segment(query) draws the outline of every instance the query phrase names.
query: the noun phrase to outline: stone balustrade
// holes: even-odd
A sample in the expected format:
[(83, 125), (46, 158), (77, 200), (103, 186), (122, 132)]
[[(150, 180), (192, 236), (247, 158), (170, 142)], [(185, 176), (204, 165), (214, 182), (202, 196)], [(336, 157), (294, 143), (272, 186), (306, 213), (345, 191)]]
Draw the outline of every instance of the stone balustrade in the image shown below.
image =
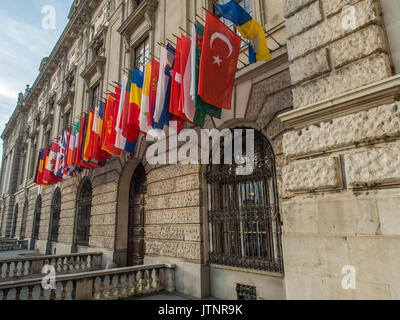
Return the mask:
[(101, 269), (102, 256), (102, 252), (96, 252), (94, 253), (84, 253), (63, 255), (45, 256), (32, 257), (4, 260), (0, 260), (0, 283), (6, 281), (20, 278), (40, 275), (44, 266), (46, 265), (50, 265), (54, 267), (57, 274), (62, 274), (75, 273), (79, 272), (97, 270)]
[(122, 299), (127, 298), (160, 292), (166, 290), (170, 292), (175, 292), (175, 265), (170, 265), (161, 264), (157, 265), (149, 265), (106, 270), (67, 275), (56, 276), (55, 283), (55, 289), (44, 289), (42, 281), (48, 284), (51, 282), (40, 278), (5, 282), (0, 284), (0, 300), (105, 300)]
[(0, 239), (0, 251), (5, 251), (22, 250), (26, 250), (28, 247), (28, 240), (7, 239), (2, 238), (4, 239)]

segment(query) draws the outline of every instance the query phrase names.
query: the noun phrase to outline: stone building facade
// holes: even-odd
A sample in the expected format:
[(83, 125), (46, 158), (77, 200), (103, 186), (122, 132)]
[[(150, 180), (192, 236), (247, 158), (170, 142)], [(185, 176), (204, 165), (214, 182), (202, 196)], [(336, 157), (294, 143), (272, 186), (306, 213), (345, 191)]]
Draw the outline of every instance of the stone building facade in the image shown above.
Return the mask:
[[(259, 247), (257, 260), (241, 252), (244, 263), (240, 267), (228, 253), (234, 234), (231, 229), (219, 229), (211, 221), (214, 207), (208, 168), (203, 165), (176, 165), (152, 166), (146, 162), (145, 154), (149, 145), (141, 136), (135, 154), (112, 159), (103, 169), (88, 170), (55, 186), (44, 188), (36, 186), (33, 181), (39, 150), (60, 134), (64, 126), (74, 121), (112, 90), (113, 82), (119, 82), (126, 69), (140, 68), (144, 57), (159, 56), (160, 43), (173, 42), (180, 29), (190, 30), (190, 21), (204, 18), (206, 9), (213, 11), (212, 1), (144, 0), (83, 0), (74, 2), (69, 17), (69, 23), (49, 57), (42, 60), (39, 75), (32, 87), (19, 97), (16, 109), (2, 135), (4, 149), (1, 176), (1, 236), (30, 239), (30, 246), (45, 254), (102, 251), (104, 267), (122, 267), (132, 263), (131, 248), (142, 254), (142, 263), (176, 263), (176, 287), (178, 291), (198, 297), (236, 299), (239, 286), (257, 290), (255, 295), (263, 299), (358, 299), (369, 298), (400, 299), (400, 280), (396, 272), (400, 264), (396, 254), (400, 246), (399, 144), (400, 126), (398, 97), (400, 78), (396, 75), (399, 69), (399, 42), (395, 35), (400, 8), (395, 0), (241, 0), (268, 32), (267, 36), (272, 53), (272, 61), (247, 65), (245, 53), (241, 54), (235, 85), (232, 110), (223, 112), (222, 120), (207, 118), (205, 127), (220, 129), (243, 127), (254, 128), (264, 142), (263, 151), (269, 153), (268, 187), (256, 188), (246, 194), (254, 198), (261, 188), (270, 199), (264, 209), (269, 232), (235, 226), (242, 243), (251, 248), (253, 239), (268, 238), (267, 260)], [(342, 285), (344, 266), (352, 266), (356, 271), (356, 288), (346, 291)], [(132, 239), (132, 229), (144, 225), (143, 240)], [(217, 238), (227, 241), (227, 248), (215, 248)], [(222, 250), (221, 262), (216, 263), (215, 250)], [(83, 225), (88, 227), (86, 238), (81, 236)], [(89, 222), (81, 221), (82, 213), (88, 214)], [(146, 182), (137, 188), (139, 176)], [(266, 261), (266, 267), (258, 267)]]

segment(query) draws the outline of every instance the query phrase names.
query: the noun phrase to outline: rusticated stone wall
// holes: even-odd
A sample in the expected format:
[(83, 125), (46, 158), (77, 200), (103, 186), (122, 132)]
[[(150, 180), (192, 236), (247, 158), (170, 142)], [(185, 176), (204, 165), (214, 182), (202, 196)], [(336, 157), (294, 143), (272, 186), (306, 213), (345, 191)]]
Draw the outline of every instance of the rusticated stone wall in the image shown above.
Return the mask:
[(195, 165), (184, 166), (178, 165), (172, 165), (154, 169), (148, 173), (147, 178), (148, 188), (147, 197), (147, 204), (145, 228), (145, 248), (146, 255), (155, 255), (172, 257), (201, 262), (201, 219), (200, 215), (201, 197), (201, 183), (199, 170), (199, 166)]
[[(282, 200), (283, 243), (286, 295), (288, 299), (400, 299), (400, 283), (396, 271), (400, 266), (400, 262), (395, 253), (400, 247), (399, 226), (400, 182), (400, 147), (399, 143), (400, 127), (399, 101), (368, 109), (349, 115), (336, 113), (328, 120), (285, 133), (283, 137), (283, 152), (287, 162), (283, 169), (283, 183), (286, 199)], [(294, 108), (306, 111), (310, 106), (343, 93), (392, 76), (391, 63), (385, 34), (382, 25), (378, 2), (373, 0), (287, 0), (285, 10), (291, 78), (293, 89)], [(342, 268), (347, 265), (353, 266), (356, 271), (356, 290), (345, 290), (342, 286)], [(345, 5), (354, 5), (356, 17), (355, 29), (344, 28), (341, 23), (349, 11), (341, 11)]]

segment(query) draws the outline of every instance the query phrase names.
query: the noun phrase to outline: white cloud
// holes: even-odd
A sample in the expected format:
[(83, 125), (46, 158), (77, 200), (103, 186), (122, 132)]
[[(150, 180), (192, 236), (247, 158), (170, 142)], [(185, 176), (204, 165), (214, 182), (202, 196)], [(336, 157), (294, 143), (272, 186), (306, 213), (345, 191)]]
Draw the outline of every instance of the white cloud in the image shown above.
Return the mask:
[(17, 87), (10, 85), (4, 82), (4, 80), (0, 79), (0, 98), (3, 98), (11, 100), (17, 101), (20, 90), (17, 89)]

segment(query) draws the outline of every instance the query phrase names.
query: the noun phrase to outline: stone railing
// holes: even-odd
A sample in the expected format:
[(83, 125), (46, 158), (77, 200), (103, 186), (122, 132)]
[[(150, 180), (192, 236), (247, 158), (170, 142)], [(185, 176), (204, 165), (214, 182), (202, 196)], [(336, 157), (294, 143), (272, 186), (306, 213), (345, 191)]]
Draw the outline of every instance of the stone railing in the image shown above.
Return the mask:
[(151, 265), (96, 271), (71, 275), (66, 275), (56, 276), (55, 283), (55, 289), (43, 289), (43, 282), (48, 285), (50, 281), (46, 281), (41, 278), (20, 280), (0, 283), (0, 300), (107, 300), (122, 299), (149, 294), (152, 294), (166, 290), (170, 292), (175, 291), (175, 265), (169, 265), (162, 264), (158, 265)]
[(7, 239), (2, 238), (4, 239), (0, 239), (0, 251), (4, 251), (21, 250), (26, 250), (28, 247), (28, 240)]
[(27, 277), (39, 276), (42, 272), (43, 267), (46, 265), (50, 265), (54, 267), (57, 274), (64, 274), (82, 272), (84, 271), (101, 270), (102, 255), (101, 251), (94, 253), (86, 253), (62, 255), (50, 256), (42, 256), (4, 260), (0, 260), (0, 283), (9, 280)]

